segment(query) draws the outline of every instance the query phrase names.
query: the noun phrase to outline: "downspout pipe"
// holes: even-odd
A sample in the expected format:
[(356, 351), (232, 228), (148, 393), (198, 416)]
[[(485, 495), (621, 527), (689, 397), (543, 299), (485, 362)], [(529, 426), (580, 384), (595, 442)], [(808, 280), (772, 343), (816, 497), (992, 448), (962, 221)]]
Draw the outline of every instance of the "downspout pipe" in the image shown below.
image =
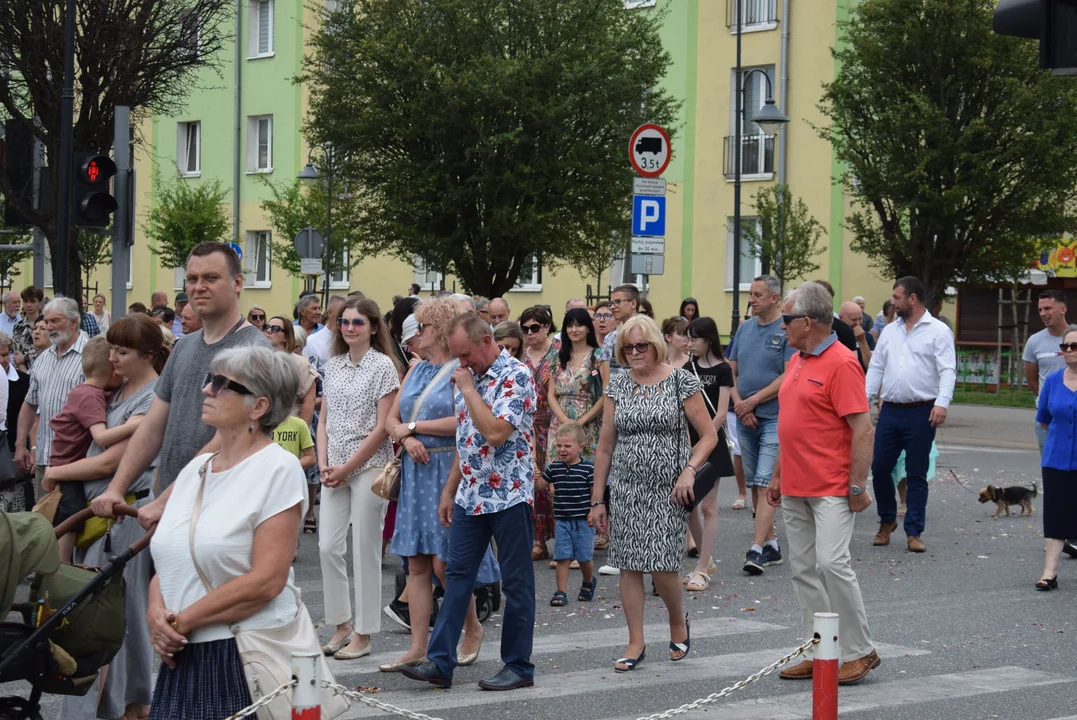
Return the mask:
[[(787, 96), (788, 84), (788, 52), (789, 34), (790, 0), (782, 0), (780, 47), (779, 92), (779, 101), (785, 109), (786, 114), (791, 117), (789, 100)], [(787, 130), (779, 145), (777, 180), (778, 184), (786, 184), (787, 158), (789, 131)]]
[(243, 0), (235, 0), (235, 9), (234, 92), (234, 128), (233, 151), (233, 181), (232, 204), (232, 241), (239, 244), (240, 196), (241, 178), (241, 130), (242, 126), (241, 119), (242, 38), (242, 10)]

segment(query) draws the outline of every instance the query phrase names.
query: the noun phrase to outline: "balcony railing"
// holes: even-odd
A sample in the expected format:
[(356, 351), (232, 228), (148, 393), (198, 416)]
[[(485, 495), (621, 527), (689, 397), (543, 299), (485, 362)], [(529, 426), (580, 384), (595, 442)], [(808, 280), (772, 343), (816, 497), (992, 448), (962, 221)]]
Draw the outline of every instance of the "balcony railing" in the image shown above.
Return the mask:
[[(774, 173), (775, 137), (761, 134), (746, 134), (741, 136), (741, 177), (771, 174)], [(731, 180), (735, 174), (735, 137), (729, 136), (725, 138), (724, 157), (725, 176)]]
[(735, 31), (737, 24), (737, 16), (738, 10), (743, 10), (743, 26), (748, 27), (759, 25), (769, 25), (777, 23), (777, 0), (727, 0), (727, 26)]

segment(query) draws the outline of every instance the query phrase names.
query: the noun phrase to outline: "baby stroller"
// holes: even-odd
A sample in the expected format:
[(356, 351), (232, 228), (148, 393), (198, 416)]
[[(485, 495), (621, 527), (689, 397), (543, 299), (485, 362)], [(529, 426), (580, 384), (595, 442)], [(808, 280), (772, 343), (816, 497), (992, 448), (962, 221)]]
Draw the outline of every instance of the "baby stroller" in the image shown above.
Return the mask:
[[(38, 720), (42, 694), (86, 695), (102, 667), (110, 662), (121, 646), (125, 633), (123, 569), (131, 559), (148, 546), (152, 532), (116, 555), (99, 570), (60, 563), (56, 539), (94, 515), (88, 507), (54, 529), (45, 517), (34, 512), (10, 513), (0, 512), (0, 559), (6, 561), (6, 570), (0, 571), (0, 621), (13, 611), (22, 614), (22, 622), (0, 622), (0, 684), (24, 680), (33, 686), (29, 698), (0, 697), (0, 720)], [(33, 572), (28, 602), (13, 602), (20, 582)], [(137, 509), (119, 505), (117, 513), (137, 518)]]

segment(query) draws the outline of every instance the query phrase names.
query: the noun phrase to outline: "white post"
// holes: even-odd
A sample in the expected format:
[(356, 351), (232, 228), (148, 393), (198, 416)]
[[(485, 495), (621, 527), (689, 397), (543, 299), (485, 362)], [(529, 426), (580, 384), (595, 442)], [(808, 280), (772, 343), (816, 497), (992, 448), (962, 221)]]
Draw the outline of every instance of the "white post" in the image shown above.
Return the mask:
[(839, 628), (839, 617), (836, 613), (819, 612), (814, 614), (814, 635), (820, 641), (815, 646), (813, 652), (813, 673), (812, 720), (838, 720), (838, 675), (840, 655)]
[(298, 683), (292, 692), (292, 720), (321, 720), (320, 693), (320, 687), (322, 679), (320, 675), (320, 653), (294, 653), (292, 657), (292, 672)]

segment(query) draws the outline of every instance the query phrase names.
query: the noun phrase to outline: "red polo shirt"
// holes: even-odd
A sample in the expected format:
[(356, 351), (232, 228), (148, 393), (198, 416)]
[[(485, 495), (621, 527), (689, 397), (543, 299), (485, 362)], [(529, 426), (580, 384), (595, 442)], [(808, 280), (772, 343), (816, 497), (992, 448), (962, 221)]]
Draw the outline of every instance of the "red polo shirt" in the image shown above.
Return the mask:
[(865, 385), (865, 375), (854, 353), (836, 341), (834, 333), (809, 354), (798, 353), (789, 359), (779, 394), (778, 435), (781, 455), (780, 466), (780, 488), (783, 495), (798, 497), (844, 496), (848, 495), (852, 431), (845, 419), (848, 415), (869, 411)]

